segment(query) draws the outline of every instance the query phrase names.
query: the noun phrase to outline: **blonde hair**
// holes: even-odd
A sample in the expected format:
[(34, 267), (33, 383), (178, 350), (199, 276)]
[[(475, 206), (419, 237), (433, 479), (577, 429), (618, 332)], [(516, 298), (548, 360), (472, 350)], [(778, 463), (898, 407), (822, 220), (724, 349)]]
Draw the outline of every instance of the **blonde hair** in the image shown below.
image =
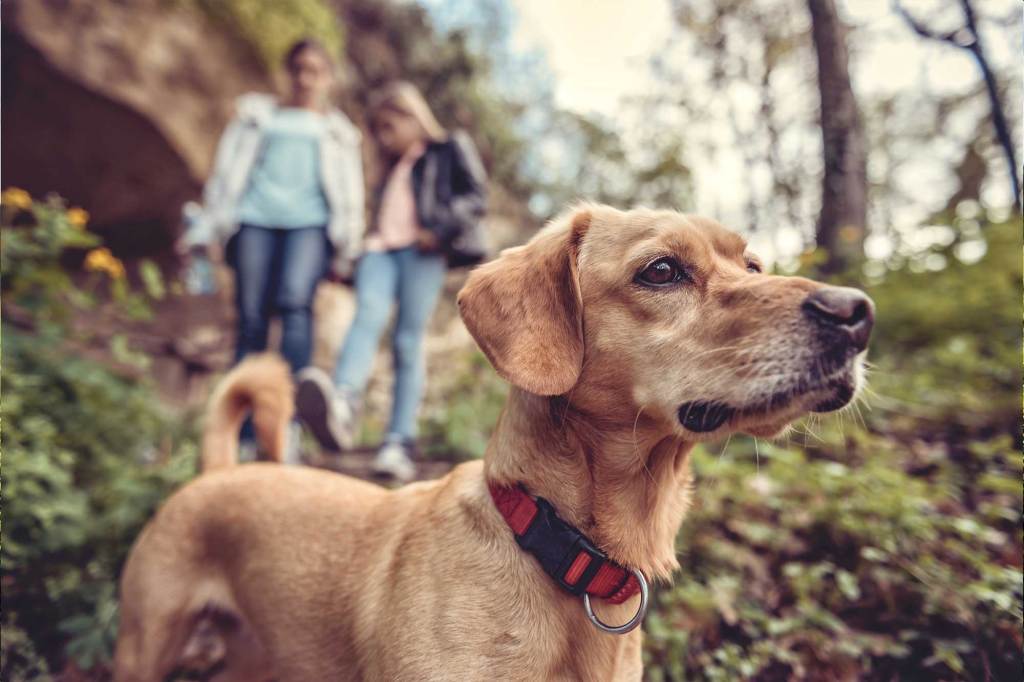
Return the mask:
[(430, 140), (436, 142), (443, 141), (447, 136), (447, 132), (437, 120), (423, 96), (414, 84), (405, 81), (394, 81), (375, 91), (371, 96), (368, 108), (372, 125), (379, 113), (386, 110), (413, 117), (418, 122), (426, 137)]

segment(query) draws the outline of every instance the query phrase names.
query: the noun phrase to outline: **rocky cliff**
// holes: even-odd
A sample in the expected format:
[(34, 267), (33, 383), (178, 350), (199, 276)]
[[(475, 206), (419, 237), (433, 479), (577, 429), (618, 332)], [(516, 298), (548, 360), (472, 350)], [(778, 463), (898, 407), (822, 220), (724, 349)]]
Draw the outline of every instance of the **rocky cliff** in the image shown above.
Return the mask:
[(16, 0), (3, 6), (3, 184), (21, 186), (38, 195), (53, 191), (90, 211), (94, 226), (125, 256), (163, 253), (176, 231), (181, 202), (197, 194), (209, 168), (216, 138), (229, 116), (233, 98), (246, 90), (270, 88), (267, 72), (251, 49), (215, 26), (202, 13), (185, 4), (154, 0), (123, 2), (81, 0)]

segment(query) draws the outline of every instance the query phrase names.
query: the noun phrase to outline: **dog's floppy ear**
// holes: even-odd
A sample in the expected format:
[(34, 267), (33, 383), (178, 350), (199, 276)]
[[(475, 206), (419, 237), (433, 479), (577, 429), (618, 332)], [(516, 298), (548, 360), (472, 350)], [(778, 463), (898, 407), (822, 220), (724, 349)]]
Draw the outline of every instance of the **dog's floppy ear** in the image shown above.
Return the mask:
[(568, 392), (576, 383), (581, 372), (584, 354), (581, 301), (576, 259), (578, 246), (592, 219), (588, 208), (580, 208), (549, 225), (525, 245), (504, 251), (499, 258), (472, 271), (458, 298), (459, 309), (467, 328), (500, 375), (512, 384), (537, 395), (560, 395)]

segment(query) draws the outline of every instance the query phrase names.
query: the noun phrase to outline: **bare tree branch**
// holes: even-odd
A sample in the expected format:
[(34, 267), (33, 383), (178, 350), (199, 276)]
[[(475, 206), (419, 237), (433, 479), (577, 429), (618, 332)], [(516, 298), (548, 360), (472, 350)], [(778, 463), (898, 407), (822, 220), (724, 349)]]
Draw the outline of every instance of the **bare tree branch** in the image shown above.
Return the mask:
[(948, 43), (972, 53), (982, 73), (991, 107), (991, 117), (997, 140), (1003, 151), (1008, 165), (1014, 206), (1017, 210), (1021, 210), (1021, 189), (1015, 152), (1011, 134), (1004, 112), (995, 76), (991, 69), (977, 27), (976, 15), (970, 0), (960, 0), (965, 22), (963, 27), (947, 33), (938, 33), (930, 29), (904, 8), (899, 0), (893, 0), (893, 8), (906, 22), (915, 33), (924, 38)]
[(899, 0), (893, 0), (893, 6), (895, 11), (900, 14), (913, 31), (923, 38), (951, 43), (955, 45), (956, 43), (954, 38), (956, 31), (941, 34), (933, 31), (913, 16), (909, 11), (904, 8)]

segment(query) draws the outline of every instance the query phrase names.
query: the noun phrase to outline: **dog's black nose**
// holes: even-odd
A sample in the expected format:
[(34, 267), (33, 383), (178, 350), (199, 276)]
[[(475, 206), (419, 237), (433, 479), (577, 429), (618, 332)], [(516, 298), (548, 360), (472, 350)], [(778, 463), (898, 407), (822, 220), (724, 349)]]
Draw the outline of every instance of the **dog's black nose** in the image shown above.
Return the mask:
[(805, 314), (824, 328), (845, 333), (852, 345), (859, 351), (866, 347), (874, 323), (874, 304), (866, 294), (854, 288), (844, 287), (826, 286), (815, 291), (806, 298), (802, 305)]

